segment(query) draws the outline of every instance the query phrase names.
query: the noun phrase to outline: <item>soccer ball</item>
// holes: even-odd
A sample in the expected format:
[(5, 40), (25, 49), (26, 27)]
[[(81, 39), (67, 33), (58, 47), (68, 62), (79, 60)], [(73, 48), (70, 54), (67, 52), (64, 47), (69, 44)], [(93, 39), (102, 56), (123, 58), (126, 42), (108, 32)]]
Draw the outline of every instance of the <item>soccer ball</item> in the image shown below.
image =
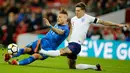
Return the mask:
[(9, 44), (8, 47), (8, 53), (12, 55), (13, 55), (17, 54), (19, 50), (17, 45), (13, 43), (11, 44)]

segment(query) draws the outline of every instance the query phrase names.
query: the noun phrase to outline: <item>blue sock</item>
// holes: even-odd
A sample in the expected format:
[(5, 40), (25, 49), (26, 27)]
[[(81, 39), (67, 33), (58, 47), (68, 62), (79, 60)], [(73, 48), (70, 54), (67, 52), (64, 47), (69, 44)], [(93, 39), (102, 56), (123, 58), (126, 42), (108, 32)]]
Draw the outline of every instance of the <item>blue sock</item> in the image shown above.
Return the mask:
[(35, 61), (36, 59), (32, 56), (30, 56), (30, 57), (23, 60), (19, 61), (19, 65), (24, 65), (29, 64)]
[(19, 50), (17, 54), (12, 56), (12, 58), (17, 57), (24, 53), (24, 48), (23, 48), (19, 49)]

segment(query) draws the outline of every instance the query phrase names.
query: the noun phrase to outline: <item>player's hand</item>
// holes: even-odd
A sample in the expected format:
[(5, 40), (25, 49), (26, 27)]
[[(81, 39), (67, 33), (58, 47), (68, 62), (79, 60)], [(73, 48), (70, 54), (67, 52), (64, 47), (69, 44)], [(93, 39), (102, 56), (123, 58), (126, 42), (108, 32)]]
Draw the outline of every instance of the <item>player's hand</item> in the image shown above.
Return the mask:
[(49, 19), (43, 18), (44, 21), (47, 26), (51, 26), (51, 25), (48, 20)]

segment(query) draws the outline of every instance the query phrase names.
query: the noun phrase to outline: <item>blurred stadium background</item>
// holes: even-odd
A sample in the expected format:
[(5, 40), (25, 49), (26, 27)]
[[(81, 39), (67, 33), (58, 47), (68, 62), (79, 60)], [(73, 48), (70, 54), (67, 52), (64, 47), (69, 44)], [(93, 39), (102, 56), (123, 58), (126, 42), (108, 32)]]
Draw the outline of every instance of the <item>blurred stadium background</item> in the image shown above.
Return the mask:
[[(84, 1), (87, 6), (87, 14), (97, 17), (102, 18), (100, 19), (111, 21), (117, 23), (126, 24), (130, 26), (130, 0), (0, 0), (0, 44), (4, 46), (6, 48), (8, 44), (12, 43), (16, 43), (19, 45), (18, 46), (22, 47), (28, 43), (39, 38), (43, 37), (48, 31), (49, 30), (42, 20), (43, 17), (45, 17), (49, 20), (52, 25), (55, 25), (58, 11), (59, 11), (61, 6), (67, 8), (69, 14), (69, 18), (73, 17), (75, 15), (74, 10), (75, 4), (82, 1), (83, 3)], [(85, 58), (80, 57), (78, 63), (87, 63), (94, 64), (97, 62), (101, 63), (105, 69), (108, 69), (108, 70), (102, 72), (111, 73), (109, 72), (128, 73), (130, 70), (130, 63), (128, 63), (130, 59), (130, 29), (129, 29), (125, 31), (119, 28), (115, 28), (106, 26), (98, 25), (92, 25), (89, 30), (87, 34), (87, 38), (82, 47), (82, 50), (79, 56), (84, 56)], [(60, 66), (61, 63), (56, 62), (61, 60), (58, 59), (60, 58), (56, 58), (56, 60), (52, 59), (55, 63), (56, 61), (54, 68), (51, 68), (53, 64), (48, 64), (50, 60), (46, 60), (43, 64), (43, 69), (46, 73), (49, 72), (48, 70), (52, 69), (51, 73), (52, 72), (58, 72), (58, 67), (60, 70), (60, 67), (64, 69), (64, 67)], [(3, 61), (1, 56), (0, 63), (3, 69), (4, 70), (7, 68), (9, 69), (12, 66), (7, 66)], [(64, 47), (66, 45), (66, 41), (62, 43), (60, 47)], [(41, 61), (34, 63), (35, 66), (38, 67), (37, 65)], [(22, 67), (20, 67), (16, 68), (17, 66), (14, 67), (19, 70), (22, 70)], [(83, 71), (79, 70), (81, 71), (76, 71), (77, 73), (81, 72), (85, 72), (87, 71)], [(63, 72), (69, 72), (69, 70), (64, 70)], [(62, 62), (63, 61), (65, 59), (60, 57)], [(64, 65), (66, 69), (68, 68), (67, 67), (65, 63)], [(29, 66), (32, 67), (28, 69), (33, 69), (33, 66)], [(32, 72), (30, 71), (26, 71), (26, 70), (23, 72)], [(87, 72), (93, 73), (93, 71), (89, 71)], [(113, 64), (108, 64), (109, 61)], [(38, 70), (43, 70), (41, 69), (35, 68)], [(13, 73), (19, 71), (15, 70), (17, 71), (13, 71)], [(71, 71), (75, 73), (75, 71), (71, 70)], [(1, 71), (3, 72), (7, 72), (9, 71)], [(114, 59), (114, 60), (108, 60), (110, 59)], [(63, 71), (61, 69), (60, 72), (62, 72)], [(89, 57), (93, 57), (94, 58), (89, 58)], [(99, 58), (103, 58), (104, 59), (99, 59)], [(44, 64), (46, 61), (47, 64)], [(117, 66), (120, 65), (121, 63), (121, 66)], [(38, 71), (33, 71), (36, 72)], [(45, 65), (45, 69), (44, 66)]]

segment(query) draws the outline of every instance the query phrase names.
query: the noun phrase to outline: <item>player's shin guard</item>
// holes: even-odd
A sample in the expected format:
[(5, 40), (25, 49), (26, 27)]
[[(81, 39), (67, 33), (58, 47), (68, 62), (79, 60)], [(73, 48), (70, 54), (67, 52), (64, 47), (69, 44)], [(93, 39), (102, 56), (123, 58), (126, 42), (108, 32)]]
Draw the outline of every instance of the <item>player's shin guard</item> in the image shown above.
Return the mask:
[(26, 65), (31, 63), (35, 61), (35, 58), (33, 56), (29, 56), (31, 57), (25, 59), (18, 62), (19, 65)]
[(38, 52), (44, 54), (45, 54), (45, 55), (53, 57), (60, 56), (60, 50), (51, 50), (47, 51), (42, 49)]
[(20, 56), (22, 54), (24, 54), (24, 48), (23, 48), (19, 49), (19, 50), (17, 54), (12, 56), (12, 58)]

